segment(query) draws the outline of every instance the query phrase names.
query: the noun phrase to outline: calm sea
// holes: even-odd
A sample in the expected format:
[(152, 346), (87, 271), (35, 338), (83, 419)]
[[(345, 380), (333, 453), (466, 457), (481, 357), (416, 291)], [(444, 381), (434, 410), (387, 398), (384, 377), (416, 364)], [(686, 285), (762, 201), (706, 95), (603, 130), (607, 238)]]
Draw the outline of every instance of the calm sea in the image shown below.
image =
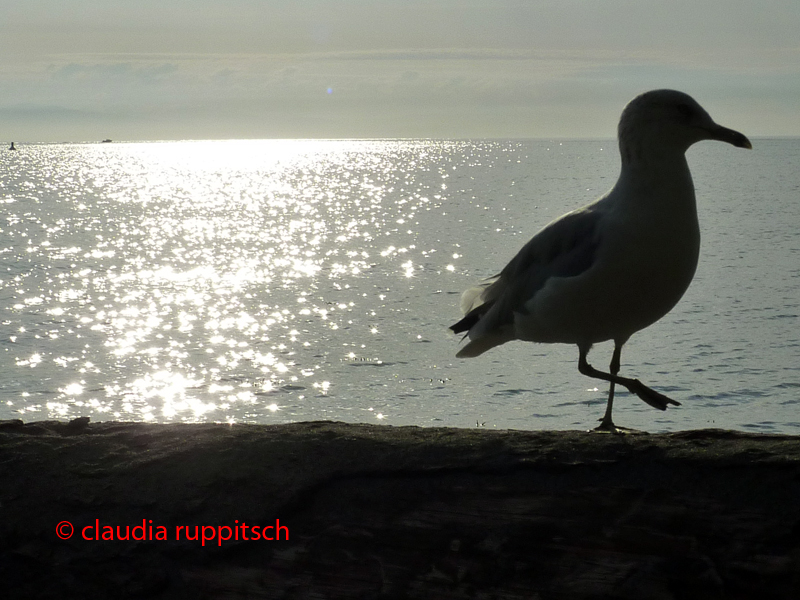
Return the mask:
[[(242, 141), (45, 145), (18, 145), (18, 152), (0, 151), (0, 419), (67, 419), (86, 415), (95, 420), (280, 423), (321, 419), (403, 425), (536, 429), (589, 429), (603, 414), (606, 390), (578, 373), (576, 347), (514, 342), (470, 361), (453, 358), (460, 342), (446, 327), (459, 318), (460, 291), (499, 270), (539, 228), (561, 214), (598, 197), (613, 185), (619, 170), (614, 141), (468, 141), (376, 140), (372, 141)], [(697, 191), (703, 243), (698, 273), (686, 296), (667, 317), (633, 337), (623, 351), (623, 374), (636, 377), (684, 404), (662, 413), (624, 392), (614, 408), (617, 423), (656, 432), (713, 427), (800, 434), (800, 139), (756, 139), (753, 152), (705, 141), (688, 152)], [(606, 368), (612, 348), (606, 343), (593, 349), (593, 364)]]

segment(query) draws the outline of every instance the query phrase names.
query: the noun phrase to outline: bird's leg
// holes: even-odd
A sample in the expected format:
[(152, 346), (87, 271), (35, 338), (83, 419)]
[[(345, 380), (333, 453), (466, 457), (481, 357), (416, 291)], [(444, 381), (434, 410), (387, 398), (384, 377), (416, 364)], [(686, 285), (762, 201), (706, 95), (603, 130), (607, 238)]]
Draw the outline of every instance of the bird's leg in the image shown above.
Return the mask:
[(669, 404), (680, 405), (678, 402), (642, 384), (639, 380), (618, 376), (621, 348), (621, 344), (615, 347), (611, 365), (611, 373), (600, 372), (588, 363), (587, 358), (589, 348), (579, 346), (579, 371), (584, 375), (610, 382), (611, 386), (606, 412), (600, 426), (600, 430), (609, 430), (614, 427), (610, 417), (613, 404), (613, 398), (614, 384), (619, 384), (627, 388), (630, 392), (635, 394), (651, 406), (660, 410), (665, 410)]
[[(615, 387), (615, 383), (613, 380), (609, 382), (609, 392), (606, 410), (600, 424), (595, 430), (605, 431), (618, 432), (618, 428), (614, 424), (612, 418), (612, 412)], [(620, 369), (620, 365), (621, 345), (615, 344), (609, 371), (612, 376), (617, 376)]]
[[(612, 411), (615, 386), (615, 381), (610, 381), (609, 386), (609, 395), (605, 414), (601, 421), (600, 425), (593, 430), (595, 431), (619, 434), (647, 433), (641, 431), (629, 428), (617, 426), (613, 423), (612, 416)], [(611, 376), (616, 377), (620, 369), (620, 365), (621, 345), (615, 344), (612, 360), (609, 369)]]

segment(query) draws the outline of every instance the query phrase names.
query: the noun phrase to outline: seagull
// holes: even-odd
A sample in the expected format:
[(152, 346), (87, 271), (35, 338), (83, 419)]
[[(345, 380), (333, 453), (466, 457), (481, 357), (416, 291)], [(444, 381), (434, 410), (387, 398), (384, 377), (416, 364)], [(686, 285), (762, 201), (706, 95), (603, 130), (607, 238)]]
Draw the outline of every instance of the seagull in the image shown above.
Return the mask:
[[(449, 328), (471, 340), (455, 355), (460, 358), (476, 357), (496, 346), (515, 340), (545, 343), (576, 344), (579, 350), (578, 369), (581, 374), (610, 383), (605, 414), (596, 430), (615, 433), (631, 431), (614, 425), (612, 415), (615, 383), (625, 388), (659, 411), (680, 403), (632, 378), (619, 376), (622, 347), (633, 334), (659, 320), (675, 306), (693, 279), (699, 257), (700, 237), (694, 188), (685, 153), (696, 141), (717, 140), (742, 148), (753, 149), (749, 139), (740, 133), (717, 124), (691, 96), (679, 91), (662, 89), (645, 92), (626, 104), (617, 129), (622, 171), (614, 187), (598, 200), (558, 218), (539, 231), (497, 275), (464, 292), (460, 300), (464, 317)], [(614, 349), (608, 373), (596, 369), (586, 360), (592, 345), (613, 339)]]

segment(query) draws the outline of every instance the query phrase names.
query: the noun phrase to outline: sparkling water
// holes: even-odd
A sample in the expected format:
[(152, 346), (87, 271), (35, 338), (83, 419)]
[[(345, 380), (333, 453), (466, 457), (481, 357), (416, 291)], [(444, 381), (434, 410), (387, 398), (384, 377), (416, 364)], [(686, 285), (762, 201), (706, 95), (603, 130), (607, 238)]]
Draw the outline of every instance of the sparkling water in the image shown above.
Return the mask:
[[(577, 347), (513, 342), (472, 360), (454, 359), (460, 340), (446, 328), (458, 319), (461, 291), (498, 271), (537, 230), (551, 220), (600, 196), (617, 180), (619, 160), (615, 141), (286, 140), (49, 145), (25, 145), (0, 153), (0, 321), (0, 419), (65, 419), (89, 415), (94, 420), (279, 423), (324, 419), (354, 422), (530, 429), (589, 429), (603, 415), (606, 387), (577, 373)], [(659, 413), (623, 390), (614, 406), (618, 424), (656, 431), (717, 427), (800, 434), (800, 139), (756, 140), (752, 153), (710, 141), (694, 146), (688, 156), (695, 180), (703, 241), (697, 277), (678, 306), (658, 323), (632, 337), (623, 350), (621, 371), (680, 401), (683, 406)], [(589, 361), (605, 371), (612, 350), (609, 343), (594, 348)]]

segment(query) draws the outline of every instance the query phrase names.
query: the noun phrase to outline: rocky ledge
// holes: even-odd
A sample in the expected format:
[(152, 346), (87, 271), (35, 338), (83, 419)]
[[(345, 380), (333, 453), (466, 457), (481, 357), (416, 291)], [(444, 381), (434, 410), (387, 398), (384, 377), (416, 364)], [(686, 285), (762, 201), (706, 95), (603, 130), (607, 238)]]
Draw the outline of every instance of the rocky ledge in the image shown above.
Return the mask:
[(800, 438), (713, 430), (651, 435), (620, 436), (572, 432), (499, 431), (380, 426), (317, 422), (275, 426), (97, 423), (78, 418), (70, 423), (0, 421), (0, 573), (4, 598), (364, 598), (633, 599), (800, 598)]

